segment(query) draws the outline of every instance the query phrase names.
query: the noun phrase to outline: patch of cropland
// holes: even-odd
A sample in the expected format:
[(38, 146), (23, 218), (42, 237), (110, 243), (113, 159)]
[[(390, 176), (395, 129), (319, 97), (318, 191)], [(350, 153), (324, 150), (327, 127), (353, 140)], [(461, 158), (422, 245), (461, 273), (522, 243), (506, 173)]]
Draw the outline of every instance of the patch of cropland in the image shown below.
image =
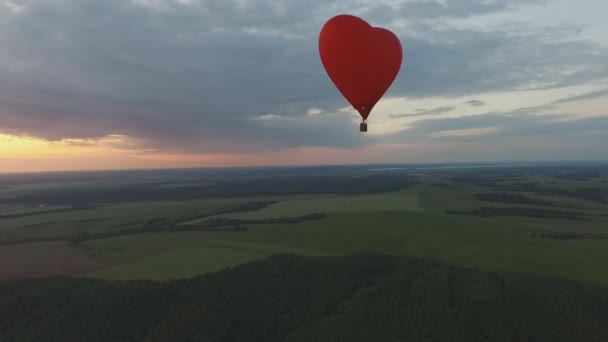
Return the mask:
[(488, 193), (482, 193), (474, 194), (473, 197), (480, 201), (502, 203), (521, 204), (540, 205), (547, 206), (551, 206), (555, 205), (550, 202), (535, 200), (527, 196), (518, 193), (498, 192), (492, 192)]
[(568, 211), (562, 211), (531, 208), (507, 207), (483, 207), (468, 211), (447, 210), (446, 213), (456, 215), (470, 215), (482, 217), (507, 216), (514, 216), (536, 218), (556, 219), (573, 220), (588, 220), (582, 212)]
[[(85, 232), (79, 234), (62, 237), (60, 240), (76, 242), (80, 242), (97, 239), (103, 239), (120, 236), (127, 235), (149, 233), (171, 233), (197, 231), (204, 231), (211, 232), (215, 231), (226, 232), (243, 232), (248, 230), (247, 224), (257, 225), (262, 224), (295, 224), (314, 220), (318, 220), (326, 217), (326, 213), (312, 213), (310, 214), (293, 217), (270, 218), (264, 219), (237, 219), (219, 218), (202, 221), (196, 224), (179, 225), (168, 221), (163, 218), (158, 218), (150, 220), (143, 225), (137, 228), (127, 229), (121, 229), (117, 231), (109, 231), (91, 234)], [(59, 238), (53, 238), (54, 242)]]
[[(325, 218), (326, 213), (312, 213), (298, 216), (256, 219), (239, 219), (218, 217), (207, 219), (203, 219), (220, 214), (238, 213), (259, 210), (277, 202), (275, 201), (259, 201), (242, 203), (231, 207), (211, 211), (206, 214), (179, 220), (172, 220), (162, 217), (153, 218), (143, 222), (129, 222), (122, 225), (111, 226), (106, 230), (95, 233), (84, 231), (73, 234), (58, 234), (48, 237), (27, 237), (16, 240), (0, 241), (0, 245), (23, 243), (58, 241), (81, 242), (96, 239), (103, 239), (126, 235), (149, 233), (172, 233), (194, 231), (210, 231), (237, 232), (248, 231), (247, 224), (293, 224)], [(90, 223), (108, 220), (108, 218), (94, 218), (89, 219), (55, 222), (44, 222), (20, 226), (25, 230), (42, 229), (51, 225), (71, 223)], [(197, 223), (180, 224), (194, 220)]]
[(537, 204), (542, 205), (551, 205), (551, 203), (533, 203), (523, 195), (516, 196), (520, 192), (527, 192), (542, 195), (546, 195), (561, 196), (581, 200), (589, 201), (601, 204), (608, 204), (608, 190), (597, 187), (582, 187), (573, 189), (545, 186), (538, 182), (518, 182), (514, 183), (477, 183), (476, 185), (486, 187), (495, 192), (476, 195), (477, 200), (499, 202)]
[(23, 342), (48, 340), (73, 341), (302, 341), (604, 341), (608, 338), (608, 292), (606, 288), (542, 277), (520, 276), (504, 273), (485, 273), (418, 259), (373, 255), (361, 255), (338, 257), (299, 257), (291, 255), (279, 255), (193, 279), (158, 283), (150, 281), (122, 282), (61, 278), (0, 282), (0, 339), (4, 342)]
[(57, 241), (55, 242), (48, 242), (32, 243), (28, 245), (21, 245), (21, 244), (5, 246), (0, 246), (0, 279), (9, 278), (33, 278), (53, 276), (63, 274), (76, 274), (92, 272), (103, 267), (102, 263), (81, 253), (77, 250), (73, 248), (66, 242)]
[(564, 196), (603, 204), (608, 204), (608, 191), (600, 188), (587, 188), (567, 189), (551, 188), (549, 189), (543, 189), (537, 192), (542, 193)]
[[(332, 196), (327, 198), (319, 197), (305, 198), (301, 199), (295, 198), (280, 201), (260, 210), (246, 212), (227, 215), (227, 217), (234, 218), (252, 218), (259, 219), (277, 217), (289, 217), (322, 212), (329, 214), (356, 212), (369, 212), (373, 215), (376, 212), (385, 212), (422, 211), (417, 195), (407, 194), (388, 194), (376, 194), (344, 196)], [(191, 223), (198, 222), (196, 220)]]
[(190, 217), (180, 220), (175, 223), (180, 223), (210, 217), (210, 216), (244, 212), (255, 211), (265, 208), (278, 202), (276, 201), (256, 201), (250, 202), (240, 203), (236, 205), (211, 211), (201, 215), (198, 215), (194, 217)]
[(608, 175), (608, 168), (601, 168), (597, 167), (599, 168), (584, 170), (566, 171), (562, 173), (555, 173), (551, 176), (559, 179), (570, 180), (577, 180), (581, 181), (588, 180), (594, 178), (598, 178), (603, 176)]

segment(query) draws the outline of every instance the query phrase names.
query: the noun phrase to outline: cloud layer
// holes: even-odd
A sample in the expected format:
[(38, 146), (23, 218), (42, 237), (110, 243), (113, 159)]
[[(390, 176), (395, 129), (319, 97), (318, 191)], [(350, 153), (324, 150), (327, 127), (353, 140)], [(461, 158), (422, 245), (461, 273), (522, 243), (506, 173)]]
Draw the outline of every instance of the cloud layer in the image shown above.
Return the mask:
[(392, 114), (391, 113), (390, 117), (395, 118), (414, 117), (421, 116), (427, 116), (440, 115), (451, 111), (455, 108), (454, 107), (446, 106), (442, 107), (438, 107), (433, 109), (428, 110), (424, 109), (419, 109), (415, 111), (415, 113)]
[[(18, 2), (3, 0), (0, 8), (0, 133), (31, 136), (50, 140), (73, 139), (95, 139), (110, 135), (123, 135), (133, 138), (123, 147), (156, 152), (208, 153), (234, 153), (268, 151), (303, 146), (353, 148), (382, 141), (381, 137), (360, 136), (353, 124), (354, 114), (338, 110), (348, 105), (328, 79), (318, 58), (317, 45), (318, 32), (325, 20), (336, 14), (345, 12), (363, 15), (375, 25), (388, 27), (399, 35), (404, 45), (405, 57), (402, 72), (386, 96), (414, 98), (474, 96), (479, 93), (568, 86), (590, 83), (608, 76), (608, 50), (599, 44), (579, 39), (567, 29), (520, 26), (475, 28), (459, 26), (449, 21), (512, 10), (531, 2), (502, 0), (396, 1), (252, 1), (230, 0), (215, 1), (139, 0), (34, 0)], [(440, 123), (453, 130), (476, 128), (474, 118), (457, 120), (421, 121), (411, 126), (407, 136), (423, 136)], [(453, 110), (447, 105), (429, 110), (395, 116), (435, 116)], [(488, 116), (483, 120), (495, 120), (503, 133), (510, 121)], [(470, 100), (469, 106), (483, 106), (482, 100)], [(313, 107), (318, 109), (318, 114), (308, 114)], [(606, 94), (588, 93), (587, 98)]]

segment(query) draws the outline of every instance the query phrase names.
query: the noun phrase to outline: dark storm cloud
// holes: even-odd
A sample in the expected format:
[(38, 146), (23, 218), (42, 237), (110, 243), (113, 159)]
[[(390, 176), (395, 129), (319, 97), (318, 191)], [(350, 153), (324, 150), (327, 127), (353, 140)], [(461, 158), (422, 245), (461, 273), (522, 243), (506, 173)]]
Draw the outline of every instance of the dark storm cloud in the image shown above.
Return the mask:
[(480, 106), (484, 106), (485, 104), (486, 103), (480, 100), (470, 100), (465, 103), (469, 104), (471, 106), (476, 107)]
[(433, 109), (427, 110), (415, 110), (415, 113), (392, 114), (389, 116), (393, 118), (416, 117), (419, 116), (440, 115), (451, 111), (455, 108), (453, 107), (446, 106), (444, 107), (438, 107)]
[[(318, 31), (326, 19), (338, 13), (370, 13), (371, 24), (387, 26), (406, 12), (418, 18), (463, 17), (503, 10), (525, 2), (489, 1), (403, 2), (397, 15), (384, 2), (294, 1), (193, 1), (189, 3), (167, 0), (132, 1), (122, 0), (36, 0), (20, 2), (20, 10), (0, 10), (0, 132), (58, 140), (68, 138), (93, 139), (112, 134), (127, 135), (137, 139), (130, 147), (156, 150), (202, 152), (254, 151), (301, 146), (356, 147), (371, 140), (358, 134), (347, 114), (331, 114), (347, 104), (326, 76), (318, 57), (317, 44)], [(403, 41), (405, 56), (402, 72), (387, 95), (416, 97), (437, 96), (461, 96), (478, 92), (517, 89), (536, 83), (552, 86), (581, 83), (607, 75), (606, 52), (592, 43), (570, 39), (557, 41), (542, 30), (535, 32), (477, 31), (421, 22), (403, 31), (394, 29)], [(305, 114), (310, 108), (319, 108), (323, 113), (312, 117)], [(255, 119), (268, 114), (276, 115), (266, 120)]]

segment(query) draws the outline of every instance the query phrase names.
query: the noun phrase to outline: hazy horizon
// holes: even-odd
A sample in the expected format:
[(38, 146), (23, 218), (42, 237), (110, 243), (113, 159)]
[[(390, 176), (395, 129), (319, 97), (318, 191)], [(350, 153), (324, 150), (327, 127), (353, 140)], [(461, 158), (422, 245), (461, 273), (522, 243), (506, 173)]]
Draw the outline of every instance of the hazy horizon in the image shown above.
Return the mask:
[(608, 159), (572, 159), (568, 160), (506, 160), (484, 161), (465, 161), (413, 163), (401, 162), (392, 163), (390, 162), (378, 163), (357, 163), (315, 164), (287, 164), (265, 165), (247, 165), (225, 166), (203, 166), (181, 167), (134, 168), (78, 169), (65, 169), (5, 172), (0, 170), (0, 175), (57, 173), (104, 172), (171, 171), (238, 169), (256, 169), (291, 168), (304, 169), (308, 168), (359, 167), (393, 167), (414, 168), (419, 167), (423, 168), (441, 166), (454, 166), (461, 165), (473, 168), (477, 167), (494, 166), (523, 166), (574, 165), (601, 165), (608, 164)]
[[(457, 0), (311, 1), (229, 0), (218, 2), (199, 0), (66, 0), (0, 0), (0, 173), (83, 170), (164, 169), (185, 168), (428, 163), (581, 160), (608, 160), (608, 23), (604, 18), (608, 5), (605, 1), (591, 0), (581, 4), (565, 0)], [(358, 117), (328, 78), (318, 56), (318, 34), (325, 20), (342, 13), (358, 15), (373, 25), (391, 29), (401, 40), (405, 56), (400, 74), (370, 116), (368, 134), (358, 132)]]

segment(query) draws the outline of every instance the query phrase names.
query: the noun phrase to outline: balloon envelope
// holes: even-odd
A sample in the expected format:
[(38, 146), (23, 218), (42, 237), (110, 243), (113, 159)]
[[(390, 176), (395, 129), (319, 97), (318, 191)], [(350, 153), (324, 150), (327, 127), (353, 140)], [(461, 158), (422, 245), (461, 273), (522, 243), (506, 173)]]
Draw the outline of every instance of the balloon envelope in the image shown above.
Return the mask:
[(327, 21), (319, 33), (319, 50), (321, 61), (328, 75), (340, 92), (353, 107), (359, 112), (363, 119), (367, 119), (372, 109), (390, 87), (399, 72), (402, 61), (402, 48), (398, 37), (390, 31), (383, 28), (373, 27), (364, 20), (354, 16), (343, 14), (334, 17)]

